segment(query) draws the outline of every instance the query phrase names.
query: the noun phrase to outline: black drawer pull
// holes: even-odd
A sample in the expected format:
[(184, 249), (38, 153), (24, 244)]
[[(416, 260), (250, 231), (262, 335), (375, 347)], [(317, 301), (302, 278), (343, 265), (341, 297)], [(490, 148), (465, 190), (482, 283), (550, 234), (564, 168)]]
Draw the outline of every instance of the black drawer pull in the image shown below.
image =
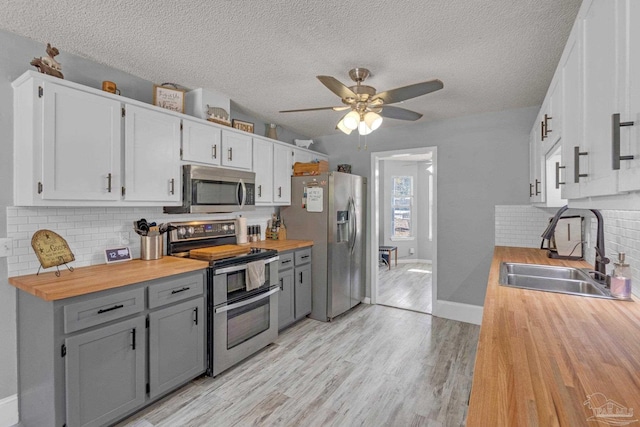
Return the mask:
[(98, 314), (100, 314), (118, 309), (122, 308), (125, 306), (121, 304), (120, 304), (112, 307), (111, 308), (103, 309), (98, 310)]
[(281, 264), (284, 264), (289, 263), (293, 260), (289, 259), (287, 260), (281, 261)]
[(183, 287), (183, 288), (176, 290), (172, 290), (171, 294), (175, 294), (186, 291), (190, 289), (190, 287)]
[(310, 257), (310, 255), (305, 255), (301, 256), (301, 259), (305, 259)]

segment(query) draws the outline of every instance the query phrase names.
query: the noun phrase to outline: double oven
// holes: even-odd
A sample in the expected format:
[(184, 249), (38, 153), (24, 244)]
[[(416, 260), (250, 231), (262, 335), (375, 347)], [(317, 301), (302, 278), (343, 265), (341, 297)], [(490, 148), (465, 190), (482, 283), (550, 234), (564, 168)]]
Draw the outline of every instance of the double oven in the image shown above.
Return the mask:
[[(207, 335), (208, 375), (215, 376), (275, 341), (278, 335), (278, 294), (280, 290), (278, 272), (278, 256), (275, 250), (255, 249), (236, 245), (236, 222), (232, 220), (212, 220), (179, 223), (172, 223), (168, 234), (167, 255), (204, 259), (210, 261), (207, 276)], [(256, 264), (264, 264), (263, 271), (264, 280), (257, 284), (250, 282), (248, 269)]]

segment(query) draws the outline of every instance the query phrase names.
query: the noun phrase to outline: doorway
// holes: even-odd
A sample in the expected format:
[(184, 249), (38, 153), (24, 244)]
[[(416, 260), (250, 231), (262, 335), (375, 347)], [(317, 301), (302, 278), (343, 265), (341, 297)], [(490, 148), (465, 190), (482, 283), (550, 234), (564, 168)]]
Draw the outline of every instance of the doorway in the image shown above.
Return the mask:
[(371, 189), (371, 205), (370, 252), (371, 302), (430, 314), (437, 298), (437, 147), (425, 147), (413, 149), (371, 153), (372, 184)]

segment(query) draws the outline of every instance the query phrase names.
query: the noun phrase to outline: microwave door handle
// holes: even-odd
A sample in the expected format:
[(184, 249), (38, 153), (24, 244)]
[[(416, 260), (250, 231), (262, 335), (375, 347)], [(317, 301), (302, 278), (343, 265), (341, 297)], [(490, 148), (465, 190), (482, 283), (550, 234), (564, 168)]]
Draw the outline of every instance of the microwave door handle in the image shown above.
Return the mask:
[(273, 289), (252, 298), (236, 303), (220, 307), (215, 309), (213, 313), (217, 314), (238, 308), (245, 306), (264, 299), (269, 297), (274, 294), (280, 291), (279, 286)]
[(238, 182), (237, 191), (238, 196), (238, 200), (237, 201), (240, 208), (243, 208), (245, 204), (246, 200), (246, 186), (244, 182), (241, 178)]

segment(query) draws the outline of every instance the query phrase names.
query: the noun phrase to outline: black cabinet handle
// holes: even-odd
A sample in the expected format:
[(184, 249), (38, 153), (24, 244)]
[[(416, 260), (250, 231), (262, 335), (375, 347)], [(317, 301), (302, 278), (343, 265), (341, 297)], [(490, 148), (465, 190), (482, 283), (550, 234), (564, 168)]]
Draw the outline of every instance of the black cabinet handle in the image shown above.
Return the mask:
[(195, 307), (194, 310), (195, 317), (194, 321), (195, 325), (198, 325), (198, 307)]
[(612, 114), (612, 170), (620, 170), (620, 160), (633, 160), (635, 156), (631, 155), (627, 155), (621, 156), (620, 145), (620, 127), (632, 126), (636, 123), (634, 121), (621, 122), (619, 113)]
[(108, 185), (107, 190), (110, 194), (112, 191), (112, 173), (108, 173), (107, 177)]
[(579, 178), (588, 176), (588, 174), (586, 174), (580, 173), (580, 156), (583, 156), (588, 155), (588, 152), (581, 152), (579, 146), (575, 146), (574, 149), (574, 181), (575, 183), (579, 183)]
[(133, 328), (132, 331), (132, 349), (135, 350), (136, 348), (136, 328)]
[(112, 307), (111, 308), (103, 309), (98, 310), (98, 314), (100, 314), (118, 309), (122, 308), (125, 306), (121, 304), (120, 304)]
[(309, 258), (309, 255), (305, 255), (301, 256), (301, 259), (305, 259)]
[(172, 290), (171, 294), (175, 294), (186, 291), (190, 289), (190, 287), (183, 287), (183, 288), (176, 290)]
[(303, 273), (301, 272), (299, 273), (300, 277), (300, 284), (302, 284), (303, 280)]
[(285, 260), (280, 263), (282, 264), (287, 264), (291, 262), (290, 258), (289, 260)]
[(280, 285), (281, 292), (282, 291), (284, 291), (283, 278), (281, 278), (279, 279)]

